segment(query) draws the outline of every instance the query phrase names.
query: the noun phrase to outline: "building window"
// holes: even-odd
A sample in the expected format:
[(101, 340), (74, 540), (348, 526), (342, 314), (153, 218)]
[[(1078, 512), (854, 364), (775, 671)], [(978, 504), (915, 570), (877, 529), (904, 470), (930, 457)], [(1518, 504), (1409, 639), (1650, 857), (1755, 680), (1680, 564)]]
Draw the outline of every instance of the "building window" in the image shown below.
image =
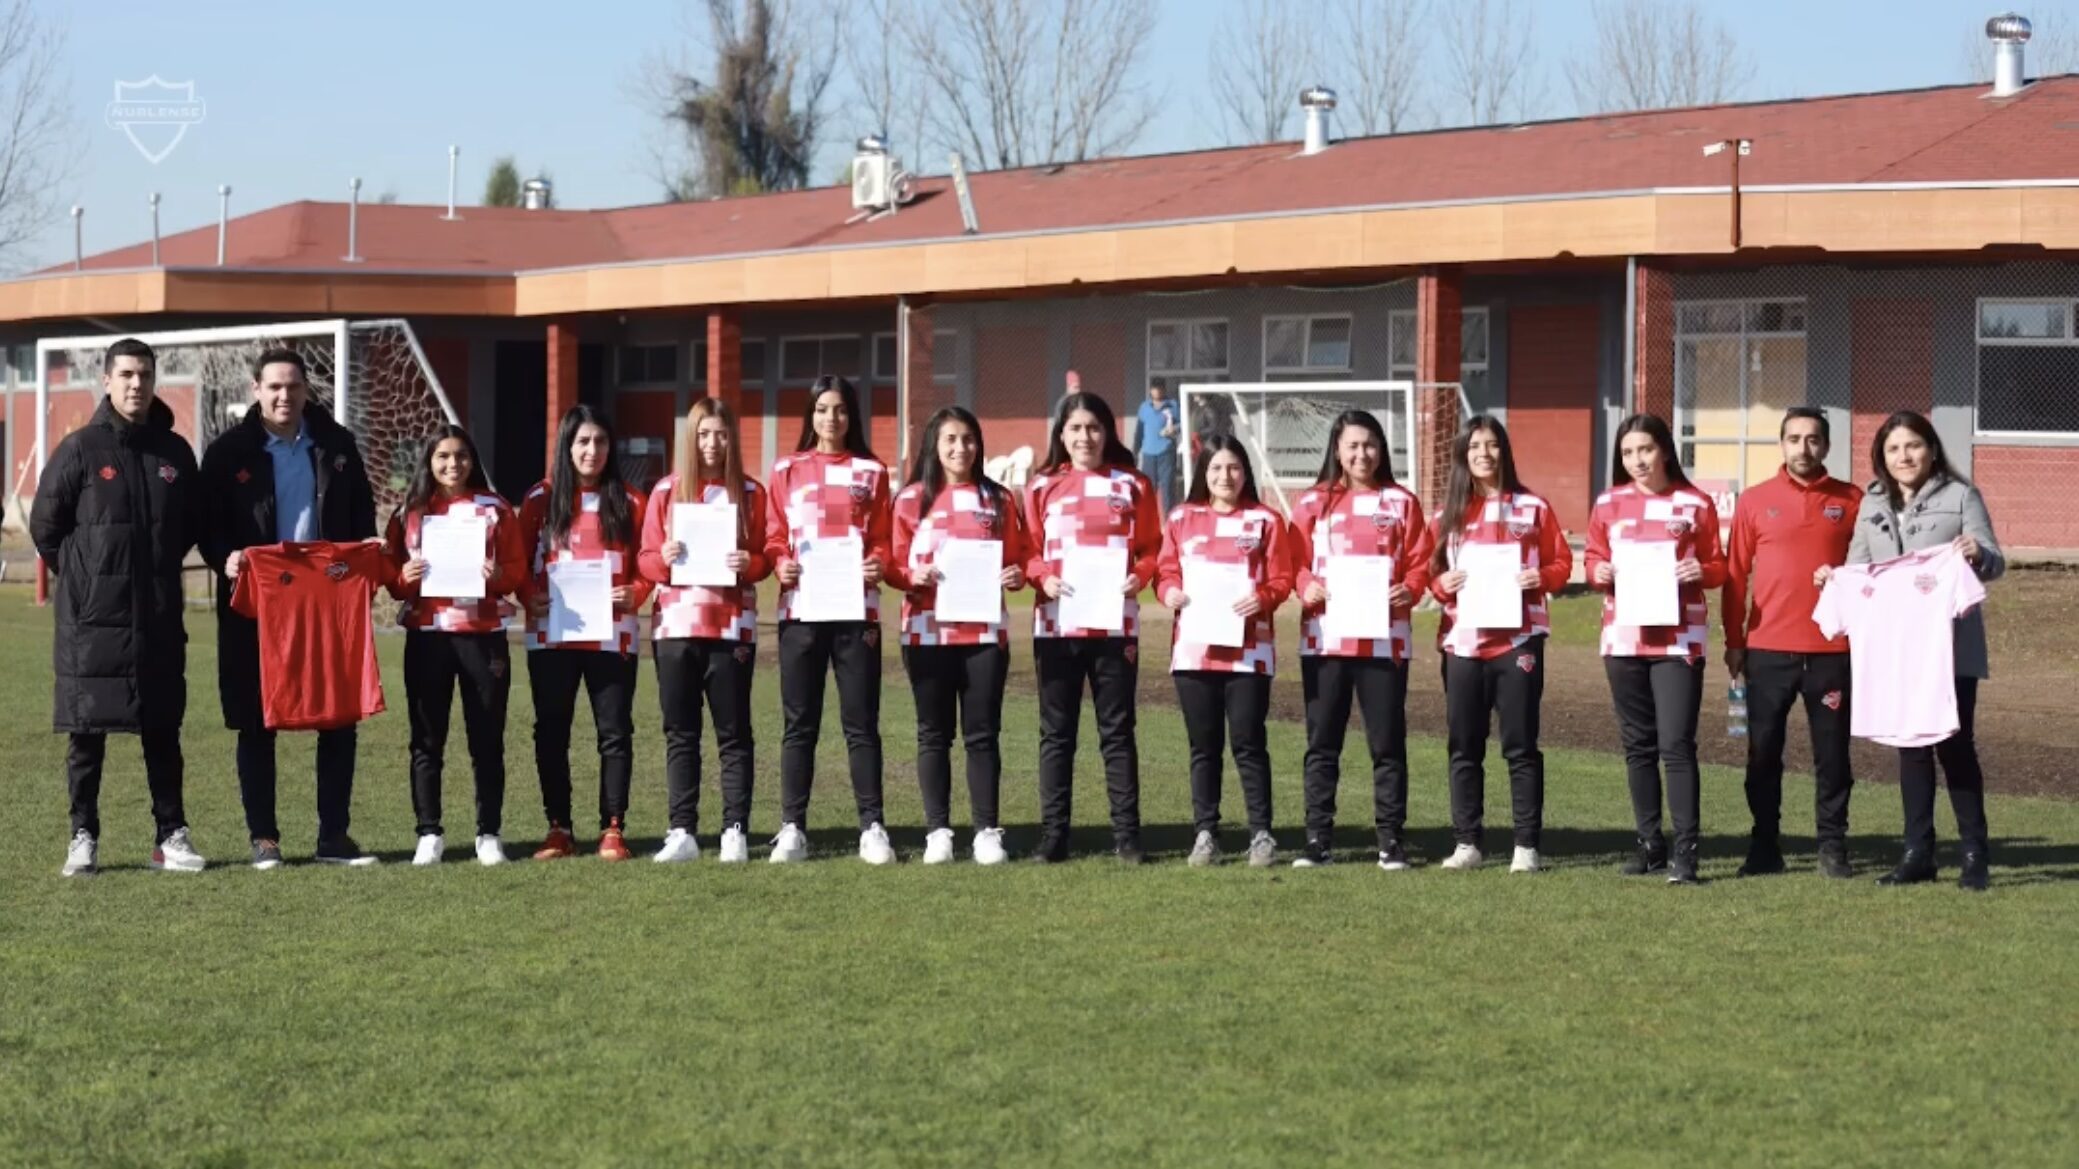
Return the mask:
[[(1461, 319), (1461, 365), (1460, 378), (1464, 401), (1486, 402), (1490, 360), (1490, 313), (1486, 307), (1463, 308)], [(1389, 315), (1389, 379), (1415, 382), (1417, 373), (1416, 340), (1417, 316), (1415, 310), (1396, 310)]]
[(1676, 302), (1676, 360), (1675, 429), (1682, 465), (1701, 488), (1736, 491), (1774, 476), (1781, 463), (1779, 428), (1784, 409), (1807, 403), (1807, 305), (1802, 299)]
[(781, 340), (781, 382), (805, 384), (825, 375), (841, 376), (859, 382), (865, 372), (859, 336), (854, 335), (834, 335), (830, 336), (788, 337)]
[[(933, 381), (937, 383), (950, 383), (958, 380), (958, 333), (954, 330), (935, 330), (933, 334)], [(877, 333), (874, 338), (874, 381), (891, 383), (899, 381), (899, 353), (896, 333)]]
[(1148, 326), (1146, 358), (1147, 381), (1151, 384), (1162, 383), (1172, 400), (1176, 400), (1179, 385), (1190, 382), (1224, 382), (1229, 380), (1229, 326), (1225, 320), (1152, 321)]
[(1315, 380), (1345, 378), (1351, 374), (1352, 317), (1348, 314), (1316, 316), (1269, 316), (1263, 321), (1263, 375), (1266, 380)]
[(21, 385), (33, 385), (36, 377), (36, 347), (32, 344), (13, 347), (11, 354), (11, 362), (16, 382)]
[(1976, 430), (1982, 434), (2079, 436), (2079, 334), (2075, 334), (2075, 311), (2079, 311), (2079, 301), (2061, 300), (1980, 300), (1978, 307), (1978, 377)]
[(673, 343), (650, 345), (624, 345), (619, 348), (617, 360), (617, 385), (664, 384), (675, 384), (679, 376), (679, 345)]

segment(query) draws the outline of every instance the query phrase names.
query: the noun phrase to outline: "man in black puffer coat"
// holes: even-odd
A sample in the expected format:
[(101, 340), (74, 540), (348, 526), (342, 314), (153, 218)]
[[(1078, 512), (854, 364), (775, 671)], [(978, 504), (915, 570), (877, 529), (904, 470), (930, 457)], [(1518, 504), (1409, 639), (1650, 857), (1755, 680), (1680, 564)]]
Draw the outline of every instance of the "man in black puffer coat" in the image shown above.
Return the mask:
[(98, 801), (108, 732), (138, 733), (141, 739), (157, 839), (151, 865), (163, 870), (198, 871), (205, 865), (190, 843), (183, 805), (183, 760), (179, 738), (186, 704), (182, 563), (201, 533), (203, 498), (195, 455), (187, 439), (174, 432), (172, 412), (155, 397), (155, 356), (147, 344), (129, 338), (109, 347), (103, 359), (105, 397), (88, 423), (61, 441), (39, 479), (30, 525), (34, 546), (56, 579), (54, 653), (54, 727), (71, 735), (67, 763), (73, 836), (63, 874), (82, 875), (97, 871), (99, 830)]

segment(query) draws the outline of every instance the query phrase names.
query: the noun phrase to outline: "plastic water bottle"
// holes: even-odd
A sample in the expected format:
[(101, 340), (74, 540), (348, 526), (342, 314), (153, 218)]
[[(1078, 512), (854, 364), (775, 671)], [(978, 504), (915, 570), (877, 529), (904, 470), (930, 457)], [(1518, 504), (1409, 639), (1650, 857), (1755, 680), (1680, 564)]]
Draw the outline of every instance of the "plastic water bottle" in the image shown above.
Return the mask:
[(1743, 681), (1734, 681), (1730, 686), (1728, 692), (1727, 725), (1729, 737), (1744, 739), (1748, 734), (1747, 715), (1747, 691)]

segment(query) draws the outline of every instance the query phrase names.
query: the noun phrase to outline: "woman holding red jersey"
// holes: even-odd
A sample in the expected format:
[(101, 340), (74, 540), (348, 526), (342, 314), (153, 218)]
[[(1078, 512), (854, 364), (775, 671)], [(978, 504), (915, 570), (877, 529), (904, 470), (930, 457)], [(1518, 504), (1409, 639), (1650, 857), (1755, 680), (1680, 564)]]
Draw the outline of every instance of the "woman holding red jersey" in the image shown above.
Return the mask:
[[(1447, 710), (1450, 797), (1455, 847), (1444, 869), (1472, 869), (1484, 860), (1484, 760), (1491, 716), (1499, 715), (1503, 756), (1509, 772), (1515, 830), (1511, 873), (1539, 870), (1545, 770), (1538, 740), (1549, 619), (1545, 600), (1565, 586), (1572, 569), (1571, 551), (1550, 504), (1519, 481), (1506, 428), (1490, 415), (1469, 418), (1454, 441), (1446, 499), (1435, 517), (1431, 591), (1443, 606), (1438, 638)], [(1514, 561), (1520, 620), (1512, 625), (1475, 626), (1460, 619), (1459, 597), (1471, 579), (1467, 564), (1477, 560), (1485, 567), (1495, 560)]]
[[(1056, 411), (1044, 463), (1027, 488), (1027, 527), (1032, 551), (1025, 573), (1040, 595), (1034, 607), (1034, 656), (1039, 685), (1041, 731), (1039, 783), (1043, 834), (1035, 859), (1052, 864), (1067, 860), (1074, 760), (1085, 684), (1089, 689), (1104, 763), (1116, 857), (1128, 865), (1142, 864), (1135, 702), (1137, 681), (1138, 593), (1154, 579), (1162, 534), (1155, 486), (1135, 468), (1132, 452), (1118, 439), (1113, 412), (1100, 396), (1079, 391), (1066, 394)], [(1079, 627), (1065, 620), (1062, 601), (1076, 590), (1066, 576), (1069, 562), (1102, 564), (1115, 556), (1125, 561), (1124, 576), (1098, 583), (1084, 572), (1084, 587), (1118, 591), (1121, 601), (1115, 627)]]
[(946, 577), (938, 562), (961, 550), (961, 543), (998, 543), (996, 584), (1005, 591), (1022, 588), (1027, 551), (1023, 524), (1010, 493), (982, 473), (984, 450), (980, 424), (969, 411), (955, 406), (939, 409), (928, 421), (906, 485), (893, 501), (893, 553), (887, 570), (890, 583), (904, 591), (900, 649), (916, 703), (919, 779), (927, 826), (926, 865), (954, 860), (954, 836), (950, 822), (951, 745), (956, 714), (966, 753), (966, 771), (974, 833), (971, 846), (975, 863), (992, 866), (1006, 860), (997, 810), (1001, 771), (999, 729), (1009, 658), (1007, 613), (999, 605), (993, 621), (951, 620), (937, 612), (938, 586)]
[[(1284, 518), (1261, 503), (1245, 446), (1232, 435), (1208, 437), (1196, 458), (1189, 494), (1168, 516), (1158, 568), (1158, 594), (1178, 618), (1172, 625), (1171, 669), (1189, 739), (1191, 792), (1196, 836), (1187, 862), (1196, 867), (1217, 863), (1223, 741), (1230, 738), (1252, 832), (1246, 856), (1251, 867), (1267, 867), (1275, 862), (1276, 846), (1272, 831), (1271, 773), (1265, 738), (1275, 651), (1273, 614), (1293, 590)], [(1194, 607), (1225, 602), (1238, 619), (1233, 628), (1202, 637), (1184, 617)], [(1187, 587), (1195, 574), (1215, 594), (1194, 598)], [(1246, 591), (1229, 601), (1230, 589), (1246, 584)]]
[[(1695, 736), (1703, 689), (1708, 613), (1705, 591), (1723, 587), (1726, 569), (1715, 504), (1709, 495), (1691, 486), (1678, 462), (1668, 426), (1657, 416), (1638, 413), (1618, 426), (1609, 489), (1598, 498), (1591, 517), (1585, 563), (1590, 583), (1604, 593), (1601, 647), (1619, 725), (1638, 839), (1637, 852), (1620, 870), (1630, 876), (1666, 871), (1670, 884), (1697, 883), (1700, 787)], [(1663, 553), (1673, 558), (1679, 622), (1671, 625), (1620, 625), (1616, 560), (1625, 545), (1673, 545)], [(1661, 833), (1663, 770), (1667, 804), (1675, 820), (1673, 853)]]
[[(673, 471), (653, 486), (645, 512), (639, 567), (644, 578), (658, 588), (652, 616), (655, 661), (663, 720), (670, 829), (655, 861), (666, 863), (696, 860), (703, 700), (713, 720), (724, 804), (719, 859), (724, 863), (747, 862), (754, 751), (751, 702), (757, 620), (755, 584), (772, 573), (765, 550), (775, 537), (773, 512), (759, 483), (743, 474), (737, 418), (721, 399), (702, 397), (691, 406), (679, 439)], [(735, 583), (672, 585), (673, 569), (691, 553), (674, 526), (674, 508), (682, 504), (724, 510), (734, 518), (735, 540), (722, 562)]]
[[(536, 763), (549, 830), (535, 860), (575, 856), (571, 806), (570, 727), (580, 685), (589, 693), (600, 758), (600, 858), (619, 861), (631, 857), (623, 835), (632, 774), (632, 704), (637, 682), (637, 614), (652, 587), (635, 569), (643, 516), (643, 499), (623, 482), (614, 455), (614, 436), (604, 417), (586, 405), (574, 406), (561, 420), (552, 475), (529, 490), (521, 509), (522, 543), (531, 553), (531, 568), (519, 591), (527, 612), (526, 635), (530, 683), (536, 718), (534, 734)], [(608, 639), (582, 642), (564, 639), (551, 626), (552, 564), (601, 560), (609, 566), (614, 624)]]
[[(461, 426), (447, 425), (434, 432), (415, 467), (404, 504), (388, 523), (384, 550), (397, 571), (389, 592), (402, 603), (398, 621), (406, 629), (404, 669), (409, 717), (412, 799), (419, 837), (413, 864), (437, 865), (443, 857), (442, 782), (445, 747), (458, 680), (468, 747), (474, 772), (476, 803), (475, 857), (486, 866), (506, 861), (500, 834), (506, 779), (504, 739), (510, 686), (510, 652), (503, 625), (511, 607), (501, 599), (519, 587), (526, 570), (519, 523), (510, 506), (491, 490), (472, 439)], [(423, 551), (426, 522), (436, 517), (479, 520), (485, 525), (481, 596), (466, 598), (427, 594), (423, 587), (428, 567)]]

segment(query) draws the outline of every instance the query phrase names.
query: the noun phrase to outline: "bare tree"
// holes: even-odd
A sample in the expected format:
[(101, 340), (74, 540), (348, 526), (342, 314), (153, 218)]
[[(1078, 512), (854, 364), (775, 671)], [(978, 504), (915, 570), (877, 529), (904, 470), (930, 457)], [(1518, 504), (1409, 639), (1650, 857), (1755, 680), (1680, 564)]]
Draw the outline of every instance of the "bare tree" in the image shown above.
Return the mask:
[(13, 268), (20, 250), (51, 223), (61, 201), (61, 189), (71, 176), (72, 155), (64, 103), (64, 82), (57, 69), (63, 55), (61, 34), (38, 18), (28, 0), (0, 0), (0, 77), (0, 270)]
[(1566, 75), (1580, 114), (1708, 105), (1735, 99), (1752, 78), (1755, 68), (1728, 28), (1707, 15), (1698, 0), (1595, 0), (1591, 7), (1594, 37), (1583, 53), (1566, 64)]
[(1419, 116), (1417, 84), (1425, 39), (1424, 24), (1431, 8), (1427, 0), (1342, 0), (1336, 31), (1341, 50), (1337, 61), (1341, 72), (1333, 81), (1339, 92), (1339, 116), (1352, 120), (1361, 134), (1395, 133), (1412, 128)]
[(920, 162), (933, 144), (928, 141), (930, 92), (920, 72), (911, 66), (903, 34), (917, 0), (863, 0), (846, 41), (845, 64), (852, 86), (849, 104), (855, 130), (860, 134), (874, 133), (891, 136), (895, 150)]
[(1299, 6), (1278, 0), (1250, 0), (1217, 29), (1212, 48), (1212, 91), (1221, 121), (1224, 140), (1230, 144), (1286, 141), (1301, 87), (1316, 82), (1311, 32)]
[(1083, 160), (1122, 151), (1140, 136), (1153, 112), (1137, 72), (1156, 24), (1153, 6), (1138, 0), (920, 0), (904, 14), (903, 39), (930, 92), (929, 123), (941, 142), (960, 149), (984, 169)]
[(1445, 86), (1459, 113), (1471, 123), (1481, 125), (1522, 118), (1544, 100), (1544, 84), (1537, 71), (1534, 22), (1531, 12), (1516, 0), (1461, 0), (1451, 11), (1452, 30), (1446, 37), (1448, 64)]
[[(2031, 17), (2031, 37), (2026, 47), (2026, 71), (2030, 77), (2044, 77), (2079, 72), (2079, 32), (2061, 11), (2049, 11), (2038, 17)], [(1994, 57), (1992, 45), (1984, 34), (1984, 22), (1979, 20), (1972, 23), (1966, 35), (1960, 39), (1958, 57), (1961, 75), (1969, 82), (1989, 82), (1993, 79)]]
[(712, 65), (700, 70), (682, 60), (652, 59), (637, 93), (654, 103), (673, 132), (655, 149), (655, 160), (667, 199), (686, 199), (799, 188), (810, 183), (827, 92), (836, 71), (842, 28), (842, 8), (819, 0), (701, 0), (707, 28), (700, 47), (713, 54)]

